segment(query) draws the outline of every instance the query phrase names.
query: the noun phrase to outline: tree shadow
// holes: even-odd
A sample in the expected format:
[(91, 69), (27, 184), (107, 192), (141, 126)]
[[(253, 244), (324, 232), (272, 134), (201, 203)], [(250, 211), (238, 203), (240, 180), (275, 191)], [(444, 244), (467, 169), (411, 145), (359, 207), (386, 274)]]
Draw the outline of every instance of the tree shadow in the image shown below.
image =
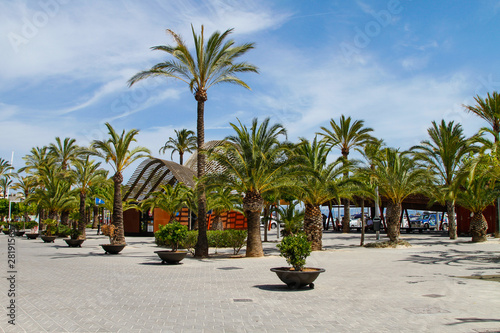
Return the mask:
[[(429, 251), (424, 254), (414, 254), (405, 259), (399, 260), (418, 264), (429, 265), (433, 264), (454, 265), (456, 266), (461, 265), (469, 265), (473, 264), (480, 265), (484, 265), (499, 264), (495, 266), (485, 267), (481, 267), (481, 269), (500, 269), (500, 251), (464, 251), (453, 249), (450, 250), (442, 251)], [(472, 269), (476, 269), (479, 267), (469, 268)]]
[(496, 318), (454, 318), (458, 321), (457, 322), (445, 324), (449, 326), (450, 326), (462, 324), (473, 323), (477, 323), (496, 322), (500, 322), (500, 319)]

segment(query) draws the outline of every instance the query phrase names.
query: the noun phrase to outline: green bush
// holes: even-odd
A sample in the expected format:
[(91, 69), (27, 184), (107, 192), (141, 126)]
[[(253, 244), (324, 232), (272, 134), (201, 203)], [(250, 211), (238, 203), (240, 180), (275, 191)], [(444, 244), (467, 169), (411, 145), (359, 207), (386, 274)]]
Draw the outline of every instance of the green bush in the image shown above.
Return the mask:
[(280, 251), (280, 256), (285, 257), (287, 263), (293, 266), (294, 270), (301, 271), (306, 263), (306, 258), (310, 255), (311, 251), (311, 242), (308, 241), (306, 235), (302, 233), (290, 235), (284, 237), (281, 242), (277, 246)]
[(70, 235), (72, 231), (70, 227), (66, 225), (60, 224), (57, 228), (56, 235), (59, 237), (66, 237)]
[(194, 249), (196, 245), (198, 237), (198, 232), (197, 230), (187, 231), (187, 236), (181, 243), (182, 248), (183, 248), (187, 249), (190, 253), (194, 255)]
[(57, 232), (57, 221), (53, 219), (46, 219), (42, 222), (45, 226), (45, 230), (44, 234), (47, 236), (50, 236)]
[(285, 220), (283, 229), (281, 231), (281, 235), (284, 237), (290, 235), (299, 233), (303, 231), (303, 220), (291, 220), (289, 221)]
[(23, 222), (17, 221), (15, 222), (10, 222), (10, 225), (16, 230), (22, 230), (24, 226)]
[(36, 221), (31, 220), (31, 221), (26, 222), (25, 226), (27, 229), (31, 229), (39, 225), (38, 224)]
[(225, 231), (229, 234), (228, 235), (229, 247), (232, 247), (235, 255), (238, 254), (241, 249), (245, 244), (245, 242), (247, 238), (247, 230), (238, 230), (230, 229)]
[(177, 251), (181, 242), (187, 237), (188, 228), (175, 220), (167, 224), (160, 226), (159, 230), (155, 234), (155, 238), (158, 238), (158, 240), (166, 244), (168, 243), (171, 247), (173, 251)]
[[(216, 254), (218, 248), (233, 248), (234, 254), (238, 254), (241, 249), (245, 244), (247, 236), (247, 230), (235, 230), (230, 229), (222, 231), (216, 230), (208, 230), (207, 232), (208, 246), (216, 248)], [(179, 246), (186, 249), (194, 255), (194, 249), (196, 245), (198, 237), (198, 231), (194, 230), (192, 231), (187, 231), (186, 237), (179, 243)], [(163, 236), (160, 232), (163, 226), (161, 226), (159, 231), (155, 232), (155, 243), (159, 246), (163, 246), (172, 247), (172, 242)]]

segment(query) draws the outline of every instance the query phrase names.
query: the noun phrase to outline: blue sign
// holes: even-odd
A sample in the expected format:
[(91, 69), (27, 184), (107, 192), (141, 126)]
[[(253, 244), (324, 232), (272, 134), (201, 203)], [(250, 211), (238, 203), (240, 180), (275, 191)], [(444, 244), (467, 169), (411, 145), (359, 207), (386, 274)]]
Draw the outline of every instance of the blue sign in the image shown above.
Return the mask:
[(95, 198), (95, 204), (98, 205), (106, 203), (103, 201), (105, 200), (103, 200), (99, 198)]

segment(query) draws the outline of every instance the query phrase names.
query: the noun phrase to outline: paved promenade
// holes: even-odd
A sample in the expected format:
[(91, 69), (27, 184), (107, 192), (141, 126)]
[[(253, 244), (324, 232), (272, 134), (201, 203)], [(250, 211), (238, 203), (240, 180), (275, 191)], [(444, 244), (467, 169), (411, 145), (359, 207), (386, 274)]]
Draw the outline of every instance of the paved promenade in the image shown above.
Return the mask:
[[(0, 305), (3, 309), (0, 319), (0, 332), (500, 332), (500, 283), (487, 277), (500, 274), (500, 239), (490, 238), (487, 243), (471, 244), (468, 237), (452, 241), (438, 234), (421, 234), (401, 235), (414, 246), (407, 248), (389, 249), (359, 248), (359, 233), (343, 234), (325, 232), (324, 237), (324, 251), (312, 253), (306, 265), (327, 269), (315, 282), (315, 289), (289, 290), (269, 268), (286, 265), (285, 260), (279, 256), (274, 243), (265, 243), (266, 254), (265, 258), (231, 258), (220, 251), (209, 260), (198, 260), (188, 257), (179, 266), (161, 265), (152, 238), (126, 238), (129, 245), (120, 255), (105, 255), (99, 244), (107, 242), (107, 237), (96, 235), (91, 229), (82, 248), (68, 248), (62, 238), (51, 244), (15, 237), (15, 274), (9, 274), (7, 246), (8, 236), (0, 234)], [(8, 307), (15, 300), (15, 326), (9, 324)], [(367, 242), (373, 242), (376, 235), (368, 233)], [(16, 296), (8, 295), (13, 286)], [(483, 279), (465, 278), (483, 275)], [(7, 278), (16, 275), (14, 283)]]

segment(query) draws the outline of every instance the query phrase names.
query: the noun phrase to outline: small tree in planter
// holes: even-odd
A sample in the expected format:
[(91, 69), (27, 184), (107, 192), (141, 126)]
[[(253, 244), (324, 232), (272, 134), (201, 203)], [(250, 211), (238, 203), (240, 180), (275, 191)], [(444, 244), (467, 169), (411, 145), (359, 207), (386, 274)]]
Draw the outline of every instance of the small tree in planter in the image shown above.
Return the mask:
[(117, 254), (122, 251), (126, 244), (121, 243), (117, 241), (118, 237), (117, 238), (118, 234), (116, 226), (112, 224), (108, 224), (110, 225), (103, 225), (101, 226), (101, 230), (102, 234), (108, 236), (109, 238), (110, 243), (108, 244), (100, 244), (103, 249), (105, 250), (105, 254)]
[(162, 263), (176, 264), (180, 262), (187, 255), (187, 251), (178, 251), (179, 245), (187, 238), (188, 232), (188, 228), (175, 220), (170, 223), (166, 225), (160, 226), (160, 229), (155, 233), (155, 237), (161, 242), (165, 244), (169, 244), (171, 247), (171, 251), (155, 251), (162, 261)]
[(272, 268), (271, 271), (275, 272), (282, 281), (291, 289), (297, 289), (304, 286), (309, 285), (310, 288), (314, 288), (314, 281), (320, 273), (324, 272), (325, 270), (321, 268), (308, 268), (304, 267), (306, 263), (306, 258), (311, 254), (311, 242), (307, 241), (307, 236), (303, 233), (286, 235), (277, 246), (280, 251), (280, 255), (286, 259), (287, 263), (291, 265), (293, 268), (288, 267)]
[(310, 255), (311, 251), (311, 242), (308, 241), (306, 235), (302, 233), (297, 234), (292, 234), (284, 237), (281, 243), (277, 245), (277, 246), (280, 251), (280, 256), (284, 257), (288, 264), (292, 266), (294, 270), (298, 271), (302, 271), (304, 267), (306, 262), (306, 258)]
[(47, 218), (49, 219), (44, 220), (43, 223), (45, 226), (45, 231), (43, 232), (41, 237), (44, 242), (49, 243), (54, 242), (55, 238), (54, 234), (57, 230), (57, 221), (54, 219)]

